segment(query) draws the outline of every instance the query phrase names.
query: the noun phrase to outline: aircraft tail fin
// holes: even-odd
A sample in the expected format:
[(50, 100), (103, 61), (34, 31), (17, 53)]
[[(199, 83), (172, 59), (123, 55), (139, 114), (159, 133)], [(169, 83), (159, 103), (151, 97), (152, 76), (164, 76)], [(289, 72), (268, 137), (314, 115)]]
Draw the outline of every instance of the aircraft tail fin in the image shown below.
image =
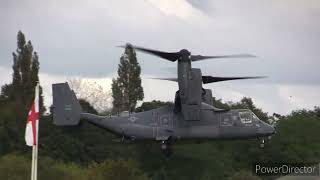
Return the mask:
[(59, 84), (54, 84), (52, 85), (53, 95), (53, 104), (52, 109), (53, 119), (53, 123), (58, 126), (73, 126), (79, 124), (81, 114), (82, 110), (78, 100), (77, 99), (75, 93), (70, 88), (68, 84), (69, 83), (57, 83)]

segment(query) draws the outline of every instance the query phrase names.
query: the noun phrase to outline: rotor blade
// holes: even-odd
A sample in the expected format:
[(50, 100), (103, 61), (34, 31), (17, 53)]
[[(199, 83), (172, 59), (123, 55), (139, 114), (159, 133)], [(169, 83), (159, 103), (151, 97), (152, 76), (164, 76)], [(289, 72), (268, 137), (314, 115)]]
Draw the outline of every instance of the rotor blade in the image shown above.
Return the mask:
[(195, 55), (191, 55), (191, 60), (194, 61), (198, 61), (208, 59), (226, 58), (251, 58), (256, 57), (256, 56), (249, 54), (235, 54), (233, 55), (227, 55), (213, 56), (209, 56)]
[[(135, 49), (142, 52), (157, 56), (161, 58), (166, 59), (173, 62), (175, 61), (181, 56), (179, 52), (164, 52), (156, 50), (150, 49), (145, 48), (136, 46), (131, 46)], [(118, 46), (124, 48), (126, 47), (124, 46)]]
[(218, 82), (223, 81), (234, 80), (249, 79), (253, 79), (266, 78), (265, 76), (261, 76), (247, 77), (218, 77), (206, 76), (202, 76), (203, 85), (204, 84)]
[(148, 79), (162, 80), (166, 80), (171, 81), (178, 82), (178, 79), (176, 78), (150, 78)]

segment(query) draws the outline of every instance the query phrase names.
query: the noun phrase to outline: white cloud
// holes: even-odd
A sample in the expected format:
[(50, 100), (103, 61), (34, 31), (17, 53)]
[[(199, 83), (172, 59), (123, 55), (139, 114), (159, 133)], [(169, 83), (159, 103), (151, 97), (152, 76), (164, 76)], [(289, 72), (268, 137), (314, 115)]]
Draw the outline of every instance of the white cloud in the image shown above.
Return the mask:
[(281, 85), (283, 86), (279, 86), (279, 95), (283, 100), (287, 102), (287, 106), (291, 109), (289, 110), (294, 110), (306, 108), (307, 109), (311, 109), (315, 106), (319, 106), (320, 104), (320, 95), (319, 91), (320, 87), (319, 85), (314, 86), (306, 85), (308, 86), (294, 85)]
[[(32, 0), (9, 0), (1, 4), (0, 11), (0, 20), (2, 24), (0, 38), (0, 58), (0, 84), (10, 82), (12, 58), (11, 52), (16, 49), (16, 32), (21, 29), (26, 35), (27, 39), (31, 39), (36, 50), (39, 54), (41, 70), (40, 79), (43, 84), (46, 97), (51, 95), (51, 83), (67, 81), (67, 77), (86, 77), (94, 81), (110, 84), (110, 77), (115, 75), (120, 56), (123, 50), (115, 47), (127, 42), (160, 50), (175, 51), (185, 48), (196, 54), (208, 55), (238, 53), (251, 53), (260, 57), (255, 60), (240, 59), (226, 60), (210, 60), (192, 64), (195, 67), (200, 67), (204, 75), (236, 76), (265, 75), (270, 78), (250, 83), (251, 81), (221, 83), (207, 86), (213, 89), (214, 95), (223, 99), (238, 101), (243, 96), (253, 97), (256, 104), (270, 112), (278, 112), (287, 113), (294, 108), (309, 107), (319, 104), (319, 98), (318, 93), (320, 80), (319, 62), (320, 53), (318, 47), (320, 28), (318, 21), (320, 13), (320, 0), (263, 0), (259, 1), (247, 0), (210, 1), (176, 0), (172, 1), (138, 0), (131, 1), (121, 0), (114, 1), (94, 0), (90, 1), (82, 0), (59, 1), (53, 0), (44, 1)], [(159, 99), (164, 100), (173, 100), (177, 84), (170, 82), (165, 82), (143, 79), (143, 85), (145, 89), (145, 100)], [(176, 68), (176, 64), (154, 57), (137, 53), (143, 76), (170, 76), (161, 68), (170, 66)], [(288, 99), (288, 94), (293, 94), (294, 99)], [(51, 98), (46, 98), (46, 104), (50, 104)], [(305, 96), (304, 92), (312, 92)]]
[(10, 75), (12, 74), (11, 68), (10, 70), (9, 68), (0, 66), (0, 85), (6, 84), (11, 82), (12, 78)]
[(235, 82), (226, 82), (207, 85), (206, 87), (213, 90), (213, 96), (220, 98), (225, 102), (228, 101), (238, 102), (244, 97), (251, 97), (258, 108), (261, 108), (265, 111), (271, 113), (289, 114), (293, 110), (302, 109), (304, 108), (309, 109), (313, 109), (314, 106), (320, 106), (320, 100), (319, 85), (312, 85), (304, 84), (300, 85), (280, 84), (271, 84), (267, 83), (263, 84), (254, 82), (246, 84), (242, 84), (241, 81)]
[(160, 0), (162, 1), (154, 0), (147, 0), (147, 1), (157, 8), (163, 13), (168, 16), (174, 16), (180, 18), (184, 20), (189, 20), (192, 18), (198, 18), (196, 19), (206, 18), (204, 14), (202, 12), (195, 8), (185, 0)]

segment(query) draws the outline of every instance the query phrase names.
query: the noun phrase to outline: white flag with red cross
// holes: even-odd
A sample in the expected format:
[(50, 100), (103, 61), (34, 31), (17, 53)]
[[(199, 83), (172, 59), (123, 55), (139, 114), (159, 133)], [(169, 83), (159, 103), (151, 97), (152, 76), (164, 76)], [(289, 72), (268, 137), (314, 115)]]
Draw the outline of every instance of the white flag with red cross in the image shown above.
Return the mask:
[(31, 108), (29, 112), (26, 126), (25, 135), (25, 140), (27, 145), (30, 146), (37, 145), (38, 141), (38, 137), (39, 119), (39, 84), (37, 84), (35, 90), (35, 98)]

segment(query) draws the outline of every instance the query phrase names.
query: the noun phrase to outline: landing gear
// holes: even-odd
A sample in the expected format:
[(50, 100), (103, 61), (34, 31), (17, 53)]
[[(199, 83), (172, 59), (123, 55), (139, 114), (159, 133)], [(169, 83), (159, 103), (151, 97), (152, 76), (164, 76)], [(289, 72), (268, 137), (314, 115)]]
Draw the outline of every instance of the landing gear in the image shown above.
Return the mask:
[(265, 142), (264, 138), (261, 139), (260, 148), (264, 148), (265, 146)]
[(272, 136), (268, 136), (267, 139), (270, 140), (272, 139)]
[(165, 158), (169, 159), (172, 154), (172, 148), (170, 139), (163, 141), (161, 141), (161, 149), (165, 157)]

